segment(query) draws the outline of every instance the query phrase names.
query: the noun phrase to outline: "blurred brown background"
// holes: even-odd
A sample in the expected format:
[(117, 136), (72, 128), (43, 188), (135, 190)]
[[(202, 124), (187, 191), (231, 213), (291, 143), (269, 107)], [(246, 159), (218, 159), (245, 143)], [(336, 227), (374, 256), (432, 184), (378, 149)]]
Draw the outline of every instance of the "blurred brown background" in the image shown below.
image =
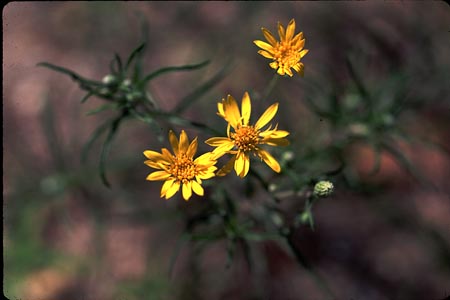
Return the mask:
[[(419, 100), (402, 117), (402, 124), (415, 135), (429, 137), (449, 150), (450, 9), (444, 2), (167, 2), (12, 2), (3, 8), (3, 98), (4, 294), (10, 299), (44, 300), (119, 299), (298, 299), (313, 300), (328, 299), (323, 290), (283, 247), (274, 242), (255, 242), (257, 269), (249, 271), (239, 251), (230, 268), (226, 268), (226, 242), (211, 243), (199, 256), (195, 245), (183, 246), (170, 279), (168, 275), (171, 254), (183, 228), (176, 208), (189, 209), (204, 199), (195, 198), (185, 204), (179, 196), (164, 202), (159, 196), (160, 183), (151, 183), (144, 180), (150, 169), (143, 164), (143, 150), (167, 147), (148, 126), (137, 121), (127, 122), (120, 130), (108, 159), (108, 173), (113, 189), (102, 186), (97, 170), (101, 142), (96, 143), (87, 164), (80, 163), (81, 148), (92, 132), (109, 113), (85, 116), (102, 101), (94, 98), (82, 105), (78, 102), (85, 94), (66, 76), (35, 65), (43, 60), (69, 68), (86, 77), (99, 80), (109, 72), (108, 65), (115, 52), (125, 58), (142, 40), (142, 23), (147, 22), (149, 43), (144, 56), (145, 71), (149, 72), (163, 66), (189, 64), (211, 59), (212, 63), (204, 70), (166, 75), (151, 82), (150, 88), (163, 109), (170, 109), (199, 82), (211, 76), (232, 57), (235, 62), (231, 74), (186, 112), (184, 117), (221, 126), (215, 114), (216, 102), (229, 93), (239, 99), (246, 90), (256, 94), (262, 92), (273, 74), (267, 60), (258, 55), (253, 40), (263, 38), (260, 28), (265, 27), (275, 33), (277, 21), (287, 24), (292, 17), (306, 37), (305, 79), (298, 77), (281, 79), (269, 102), (278, 101), (283, 105), (277, 116), (281, 128), (289, 131), (299, 147), (328, 127), (304, 106), (305, 82), (312, 79), (323, 89), (346, 82), (344, 57), (349, 53), (362, 53), (368, 62), (364, 79), (374, 85), (389, 74), (402, 73), (414, 78), (409, 90)], [(450, 294), (450, 209), (449, 188), (450, 162), (445, 152), (422, 145), (405, 143), (400, 150), (409, 156), (421, 174), (438, 188), (433, 190), (422, 186), (389, 155), (383, 155), (380, 172), (374, 176), (368, 176), (374, 153), (365, 145), (355, 145), (348, 152), (356, 176), (365, 184), (375, 186), (375, 192), (365, 193), (338, 186), (333, 197), (319, 203), (314, 209), (316, 229), (301, 228), (296, 234), (305, 256), (324, 278), (337, 299), (442, 299)]]

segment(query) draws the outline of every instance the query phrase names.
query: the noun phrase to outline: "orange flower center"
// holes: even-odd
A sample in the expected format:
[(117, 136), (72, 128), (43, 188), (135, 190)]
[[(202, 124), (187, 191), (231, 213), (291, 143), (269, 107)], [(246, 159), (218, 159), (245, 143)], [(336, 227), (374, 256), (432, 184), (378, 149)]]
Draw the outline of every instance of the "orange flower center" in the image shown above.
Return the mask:
[(173, 175), (177, 180), (181, 182), (186, 183), (194, 178), (197, 173), (196, 165), (192, 159), (188, 157), (185, 153), (180, 153), (176, 156), (173, 156), (174, 163), (170, 166), (169, 173)]
[(275, 61), (277, 61), (279, 65), (285, 65), (291, 67), (298, 63), (301, 59), (300, 54), (295, 48), (290, 45), (290, 42), (281, 42), (283, 43), (278, 43), (276, 47), (274, 47), (275, 51), (273, 56)]
[(231, 138), (234, 139), (234, 143), (238, 148), (241, 151), (247, 152), (256, 150), (257, 146), (259, 143), (259, 139), (258, 137), (259, 131), (257, 130), (252, 126), (242, 126), (236, 130), (236, 132), (231, 134)]

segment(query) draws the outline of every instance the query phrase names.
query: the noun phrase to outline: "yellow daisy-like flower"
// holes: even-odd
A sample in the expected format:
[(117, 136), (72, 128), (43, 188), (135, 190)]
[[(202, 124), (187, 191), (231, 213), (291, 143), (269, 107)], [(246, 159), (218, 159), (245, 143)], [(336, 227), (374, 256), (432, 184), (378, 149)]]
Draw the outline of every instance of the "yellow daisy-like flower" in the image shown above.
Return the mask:
[(175, 134), (171, 130), (169, 133), (169, 140), (173, 150), (173, 156), (168, 149), (162, 148), (160, 153), (149, 150), (143, 152), (148, 159), (144, 163), (152, 168), (161, 170), (150, 174), (146, 179), (150, 181), (165, 181), (161, 190), (161, 197), (170, 198), (182, 187), (182, 196), (187, 201), (191, 196), (193, 190), (198, 196), (203, 196), (204, 191), (201, 185), (202, 181), (214, 177), (214, 173), (217, 169), (214, 165), (216, 164), (216, 160), (210, 151), (198, 157), (194, 160), (194, 156), (198, 147), (197, 136), (190, 144), (187, 135), (183, 129), (178, 140)]
[[(271, 105), (261, 116), (253, 126), (249, 124), (251, 109), (251, 101), (248, 93), (246, 91), (242, 99), (241, 112), (235, 99), (230, 95), (220, 103), (218, 103), (218, 115), (225, 119), (228, 123), (227, 132), (227, 137), (214, 137), (207, 140), (206, 143), (217, 148), (213, 152), (218, 158), (227, 153), (234, 155), (230, 160), (217, 174), (219, 177), (225, 175), (232, 170), (233, 166), (236, 174), (242, 178), (246, 176), (249, 170), (250, 162), (249, 154), (252, 153), (257, 156), (276, 172), (280, 172), (280, 166), (273, 156), (259, 146), (265, 144), (273, 146), (284, 146), (289, 144), (288, 140), (284, 138), (290, 133), (282, 130), (277, 130), (277, 126), (272, 129), (270, 125), (268, 129), (262, 130), (272, 119), (276, 114), (278, 107), (278, 103)], [(231, 132), (230, 127), (235, 131)]]
[(283, 26), (278, 22), (278, 33), (281, 41), (277, 41), (271, 32), (264, 28), (262, 28), (262, 32), (269, 43), (258, 40), (253, 41), (259, 48), (264, 49), (257, 52), (266, 58), (274, 60), (268, 65), (276, 70), (279, 75), (283, 75), (287, 74), (292, 77), (293, 75), (291, 68), (303, 76), (304, 74), (304, 64), (299, 60), (307, 54), (309, 50), (303, 48), (306, 40), (303, 37), (303, 33), (301, 32), (294, 36), (295, 28), (295, 20), (292, 19), (285, 30)]

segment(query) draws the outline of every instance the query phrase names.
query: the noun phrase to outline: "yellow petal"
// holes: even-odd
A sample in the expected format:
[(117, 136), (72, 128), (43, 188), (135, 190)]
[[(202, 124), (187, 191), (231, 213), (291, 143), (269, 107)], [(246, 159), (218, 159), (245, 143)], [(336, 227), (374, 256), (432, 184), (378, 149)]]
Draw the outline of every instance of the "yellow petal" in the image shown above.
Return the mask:
[(157, 171), (148, 175), (146, 179), (147, 180), (151, 181), (164, 180), (172, 176), (171, 174), (166, 172), (167, 171)]
[(286, 39), (287, 41), (291, 40), (294, 35), (295, 29), (295, 21), (293, 18), (289, 23), (286, 30)]
[(241, 115), (236, 100), (231, 95), (227, 95), (227, 100), (224, 104), (224, 109), (226, 117), (227, 120), (234, 129), (238, 128), (238, 127), (241, 123)]
[(220, 146), (225, 143), (229, 143), (230, 141), (230, 139), (225, 137), (214, 137), (206, 140), (205, 143), (211, 146)]
[(262, 141), (262, 143), (272, 146), (286, 146), (290, 144), (290, 143), (287, 139), (283, 138), (267, 138)]
[(169, 132), (169, 141), (172, 147), (173, 151), (174, 154), (177, 155), (179, 150), (179, 145), (178, 140), (175, 134), (171, 129)]
[(195, 164), (199, 166), (199, 167), (204, 166), (209, 167), (215, 164), (216, 163), (216, 159), (214, 153), (210, 152), (207, 152), (198, 157), (194, 160)]
[(204, 195), (204, 190), (200, 184), (195, 181), (192, 181), (192, 189), (197, 195), (202, 196)]
[(305, 39), (303, 39), (297, 42), (292, 46), (296, 49), (294, 50), (299, 50), (303, 48), (305, 43)]
[(253, 42), (260, 48), (269, 52), (270, 53), (274, 53), (274, 48), (269, 44), (265, 42), (258, 40), (254, 40)]
[(285, 74), (285, 71), (283, 67), (279, 67), (279, 69), (277, 71), (278, 74), (282, 76), (286, 75)]
[(233, 168), (235, 163), (236, 157), (237, 156), (233, 156), (217, 173), (216, 175), (219, 176), (224, 176), (228, 174)]
[(246, 159), (245, 159), (247, 155), (243, 152), (238, 152), (234, 165), (234, 168), (237, 175), (241, 177), (241, 178), (245, 176), (244, 174), (246, 166)]
[(241, 107), (243, 123), (244, 125), (248, 125), (251, 113), (251, 101), (248, 92), (245, 92), (242, 99)]
[(303, 32), (301, 32), (296, 35), (295, 36), (291, 41), (291, 45), (296, 45), (296, 42), (297, 44), (299, 40), (303, 39)]
[(184, 199), (184, 200), (188, 201), (192, 194), (192, 188), (191, 181), (186, 182), (188, 183), (183, 183), (182, 188), (182, 195)]
[(255, 125), (256, 130), (258, 130), (265, 126), (268, 122), (270, 122), (275, 115), (277, 111), (278, 107), (278, 103), (274, 103), (268, 108), (266, 110), (263, 114), (258, 120)]
[(202, 179), (204, 180), (209, 179), (217, 175), (213, 173), (217, 168), (214, 167), (211, 171), (200, 173), (200, 174), (196, 176), (196, 178), (197, 180)]
[(180, 187), (180, 182), (178, 181), (174, 181), (172, 185), (168, 188), (165, 194), (165, 198), (168, 199), (172, 197), (178, 191)]
[(285, 67), (285, 71), (287, 75), (288, 74), (291, 78), (293, 75), (293, 74), (289, 67)]
[(238, 175), (242, 178), (246, 176), (249, 170), (250, 164), (250, 160), (249, 155), (244, 155), (243, 157), (244, 165), (242, 171), (242, 172)]
[(273, 61), (275, 62), (271, 62), (269, 65), (271, 68), (276, 69), (277, 69), (279, 65), (277, 61)]
[(283, 26), (282, 26), (280, 22), (278, 22), (278, 32), (280, 39), (280, 41), (285, 41), (285, 31)]
[(275, 159), (275, 158), (266, 151), (262, 149), (259, 149), (258, 154), (271, 169), (278, 173), (281, 171), (280, 165), (279, 164)]
[(232, 141), (227, 142), (229, 143), (225, 143), (213, 150), (214, 158), (217, 159), (224, 155), (225, 154), (229, 151), (234, 147), (234, 142)]
[(265, 37), (269, 42), (272, 46), (276, 46), (278, 42), (270, 31), (264, 28), (261, 28), (262, 31)]
[(154, 151), (148, 150), (147, 150), (142, 153), (147, 157), (147, 158), (153, 161), (165, 160), (164, 159), (162, 155), (163, 154)]
[(295, 66), (298, 66), (295, 68), (299, 70), (297, 72), (302, 76), (304, 76), (304, 65), (303, 63), (299, 63)]
[(300, 56), (301, 58), (305, 56), (309, 51), (308, 49), (305, 49), (300, 52)]
[(262, 137), (269, 138), (281, 138), (285, 137), (289, 135), (289, 133), (288, 131), (280, 130), (268, 130), (263, 132), (262, 131), (259, 135)]
[(180, 135), (179, 148), (179, 152), (186, 153), (189, 146), (189, 142), (188, 137), (185, 131), (183, 130), (182, 130)]
[(173, 156), (168, 149), (164, 148), (161, 149), (163, 160), (169, 163), (173, 163)]
[(159, 169), (160, 169), (160, 163), (152, 161), (153, 160), (146, 160), (145, 162), (144, 160), (144, 164), (145, 164), (150, 167), (152, 168)]
[(223, 107), (223, 103), (220, 103), (220, 101), (217, 105), (218, 109), (218, 115), (224, 118), (225, 118), (224, 108)]
[(198, 144), (197, 138), (196, 136), (189, 146), (186, 153), (187, 157), (192, 158), (195, 154), (197, 150)]
[(165, 181), (161, 189), (161, 195), (160, 193), (161, 198), (165, 196), (167, 192), (172, 186), (175, 181), (175, 179), (173, 179)]
[(274, 58), (274, 56), (268, 52), (264, 50), (259, 50), (258, 53), (259, 54), (265, 57), (265, 58), (272, 59)]

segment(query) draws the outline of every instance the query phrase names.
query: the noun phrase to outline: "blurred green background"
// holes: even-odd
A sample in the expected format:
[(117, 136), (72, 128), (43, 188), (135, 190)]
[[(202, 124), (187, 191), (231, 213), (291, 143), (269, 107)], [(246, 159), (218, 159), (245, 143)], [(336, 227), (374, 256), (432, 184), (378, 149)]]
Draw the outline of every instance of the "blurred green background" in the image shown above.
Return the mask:
[[(303, 299), (308, 300), (329, 299), (323, 289), (284, 247), (273, 241), (252, 242), (255, 266), (249, 270), (242, 252), (238, 251), (230, 267), (226, 268), (227, 242), (219, 241), (200, 246), (195, 243), (184, 244), (169, 278), (170, 260), (184, 227), (183, 214), (189, 215), (206, 204), (207, 198), (193, 198), (186, 204), (179, 195), (166, 202), (159, 198), (160, 183), (144, 181), (150, 170), (144, 163), (143, 150), (167, 147), (167, 123), (155, 128), (138, 121), (128, 121), (120, 128), (107, 161), (107, 170), (112, 189), (105, 188), (97, 174), (101, 141), (95, 143), (86, 163), (81, 163), (80, 157), (83, 146), (97, 126), (113, 115), (110, 111), (87, 117), (87, 112), (103, 102), (94, 98), (80, 105), (84, 93), (66, 76), (35, 65), (43, 60), (69, 68), (88, 78), (100, 80), (109, 73), (109, 64), (115, 53), (125, 57), (146, 38), (148, 42), (143, 59), (146, 73), (165, 66), (191, 64), (210, 59), (211, 64), (202, 70), (169, 74), (151, 81), (149, 89), (163, 110), (171, 110), (184, 97), (232, 61), (228, 75), (184, 112), (183, 117), (224, 129), (224, 124), (216, 115), (216, 103), (229, 93), (239, 100), (247, 90), (254, 100), (260, 98), (274, 72), (251, 41), (263, 38), (260, 27), (276, 32), (277, 21), (286, 25), (292, 17), (306, 38), (305, 77), (281, 78), (268, 99), (254, 106), (255, 116), (274, 101), (281, 102), (276, 119), (280, 128), (290, 131), (291, 151), (300, 158), (292, 169), (306, 177), (327, 172), (331, 167), (329, 153), (337, 153), (331, 145), (343, 145), (338, 151), (346, 167), (335, 180), (336, 194), (314, 206), (315, 228), (301, 227), (295, 233), (296, 241), (306, 258), (322, 276), (337, 299), (443, 299), (450, 294), (450, 205), (448, 180), (450, 173), (449, 149), (450, 109), (450, 9), (444, 2), (169, 2), (11, 2), (3, 8), (3, 216), (4, 294), (10, 299), (44, 300), (119, 299)], [(238, 204), (242, 210), (251, 207), (261, 192), (244, 190), (243, 180), (229, 178), (234, 193), (245, 199)], [(189, 127), (190, 136), (198, 135), (201, 141), (210, 137)], [(372, 150), (389, 144), (379, 156)], [(301, 206), (294, 196), (289, 199), (293, 206)], [(273, 184), (283, 186), (283, 181), (273, 177)], [(275, 155), (281, 158), (284, 150), (276, 149)], [(362, 138), (346, 142), (349, 135)], [(210, 150), (206, 145), (199, 145), (201, 151)]]

